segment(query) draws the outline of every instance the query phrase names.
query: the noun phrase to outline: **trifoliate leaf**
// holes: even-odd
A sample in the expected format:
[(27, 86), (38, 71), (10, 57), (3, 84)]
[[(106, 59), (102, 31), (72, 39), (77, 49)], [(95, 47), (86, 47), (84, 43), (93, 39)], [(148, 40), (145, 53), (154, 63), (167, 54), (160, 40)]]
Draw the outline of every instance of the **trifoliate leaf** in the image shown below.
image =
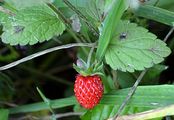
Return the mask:
[(16, 44), (24, 45), (28, 44), (32, 45), (37, 43), (38, 42), (43, 42), (43, 41), (51, 39), (54, 36), (62, 34), (62, 33), (65, 29), (65, 26), (55, 13), (49, 8), (48, 7), (43, 5), (44, 6), (30, 7), (19, 10), (16, 14), (12, 16), (8, 16), (8, 20), (7, 21), (2, 23), (3, 25), (3, 29), (4, 33), (2, 35), (2, 40), (4, 43), (8, 43), (12, 45), (18, 45)]
[(150, 33), (147, 29), (140, 27), (133, 23), (129, 23), (128, 21), (121, 21), (116, 30), (115, 35), (112, 39), (108, 47), (105, 55), (106, 63), (110, 65), (114, 70), (118, 70), (125, 71), (134, 72), (134, 70), (144, 70), (145, 68), (149, 68), (153, 66), (155, 64), (157, 64), (163, 61), (165, 56), (166, 58), (171, 52), (171, 51), (167, 46), (166, 48), (166, 43), (158, 39), (157, 38), (154, 34)]

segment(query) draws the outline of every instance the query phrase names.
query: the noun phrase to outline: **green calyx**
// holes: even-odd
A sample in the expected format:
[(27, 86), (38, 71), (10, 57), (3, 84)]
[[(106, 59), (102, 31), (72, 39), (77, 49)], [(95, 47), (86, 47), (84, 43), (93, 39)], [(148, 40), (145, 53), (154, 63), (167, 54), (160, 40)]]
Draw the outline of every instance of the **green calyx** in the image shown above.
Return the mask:
[(84, 76), (100, 75), (103, 75), (102, 71), (101, 73), (103, 67), (103, 63), (98, 63), (100, 62), (96, 63), (98, 62), (91, 64), (93, 65), (90, 65), (85, 62), (81, 59), (78, 59), (76, 64), (73, 64), (73, 68), (80, 74)]

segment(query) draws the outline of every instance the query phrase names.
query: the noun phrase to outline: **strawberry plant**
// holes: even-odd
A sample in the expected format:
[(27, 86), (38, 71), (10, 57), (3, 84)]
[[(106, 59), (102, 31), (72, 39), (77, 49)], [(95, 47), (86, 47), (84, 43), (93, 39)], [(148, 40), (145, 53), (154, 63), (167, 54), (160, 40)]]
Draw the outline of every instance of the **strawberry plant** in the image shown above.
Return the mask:
[(174, 93), (173, 66), (173, 62), (174, 30), (174, 1), (166, 0), (167, 1), (151, 0), (29, 0), (0, 0), (0, 32), (1, 36), (0, 63), (0, 120), (17, 119), (49, 119), (53, 120), (66, 118), (68, 119), (97, 120), (138, 120), (155, 119), (160, 120), (165, 119), (173, 119), (174, 113)]

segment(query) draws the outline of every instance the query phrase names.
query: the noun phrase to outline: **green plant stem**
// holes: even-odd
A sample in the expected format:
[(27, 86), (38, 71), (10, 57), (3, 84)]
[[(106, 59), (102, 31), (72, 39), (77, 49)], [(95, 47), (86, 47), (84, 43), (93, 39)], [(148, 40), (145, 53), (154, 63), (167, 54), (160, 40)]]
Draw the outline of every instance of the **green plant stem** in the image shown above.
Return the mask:
[(66, 25), (67, 29), (67, 30), (72, 36), (75, 40), (78, 40), (77, 34), (74, 33), (70, 26), (71, 26), (71, 25), (70, 21), (66, 19), (66, 18), (59, 9), (54, 6), (53, 4), (47, 3), (47, 4), (50, 8), (51, 9), (57, 14), (65, 25)]
[(51, 52), (59, 50), (64, 49), (75, 47), (93, 47), (94, 43), (70, 43), (72, 44), (68, 44), (55, 47), (44, 50), (33, 54), (28, 56), (16, 61), (0, 67), (0, 71), (6, 70), (15, 66), (22, 63), (30, 60), (40, 56), (44, 55), (48, 53), (52, 53)]
[(116, 120), (119, 115), (120, 115), (122, 111), (125, 107), (129, 101), (131, 97), (132, 97), (136, 90), (138, 86), (138, 85), (141, 81), (147, 71), (147, 69), (143, 71), (143, 73), (142, 71), (140, 75), (131, 89), (126, 98), (123, 102), (119, 108), (117, 113), (116, 114), (113, 118), (113, 120)]
[[(69, 113), (56, 114), (55, 117), (58, 118), (56, 119), (65, 117), (70, 116), (79, 116), (83, 114), (83, 112), (67, 112)], [(46, 116), (48, 117), (43, 117), (42, 120), (47, 120), (51, 118), (50, 116)]]
[[(59, 9), (54, 6), (53, 4), (47, 3), (48, 6), (59, 16), (62, 21), (62, 23), (63, 21), (67, 28), (68, 29), (66, 29), (71, 36), (79, 43), (81, 42), (81, 39), (84, 40), (83, 37), (82, 37), (78, 34), (74, 32), (70, 26), (71, 26), (71, 22), (68, 20), (66, 18)], [(87, 53), (86, 49), (82, 48), (82, 50), (83, 50), (86, 55)]]
[(45, 96), (40, 90), (37, 86), (37, 90), (39, 93), (44, 102), (49, 106), (49, 111), (52, 113), (51, 120), (56, 120), (55, 114), (53, 108), (51, 106), (50, 100), (47, 98)]
[[(148, 120), (161, 117), (173, 115), (174, 113), (174, 105), (170, 105), (170, 106), (158, 108), (158, 109), (149, 110), (144, 112), (134, 114), (130, 115), (126, 115), (120, 116), (119, 115), (118, 120)], [(171, 120), (170, 118), (168, 119), (166, 117), (166, 120)]]
[[(51, 118), (51, 116), (40, 117), (32, 116), (34, 115), (30, 116), (32, 115), (28, 115), (23, 117), (17, 118), (10, 118), (10, 120), (24, 120), (28, 119), (26, 120), (30, 119), (34, 120), (32, 119), (43, 120), (50, 120)], [(57, 119), (65, 117), (74, 116), (79, 116), (83, 114), (83, 112), (66, 112), (68, 113), (63, 113), (55, 114), (55, 118)]]
[(85, 16), (75, 7), (67, 0), (63, 0), (66, 5), (75, 12), (79, 15), (79, 18), (80, 16), (89, 27), (90, 28), (91, 28), (93, 32), (95, 32), (96, 35), (100, 35), (99, 34), (95, 27), (93, 27), (93, 26), (89, 21), (88, 23), (89, 20), (85, 17), (87, 16)]
[(92, 54), (95, 48), (96, 43), (95, 45), (94, 43), (94, 45), (91, 49), (88, 56), (87, 62), (87, 66), (89, 69), (90, 65), (92, 56)]
[(2, 105), (5, 105), (11, 107), (16, 107), (19, 106), (13, 103), (11, 103), (4, 101), (0, 101), (1, 106)]

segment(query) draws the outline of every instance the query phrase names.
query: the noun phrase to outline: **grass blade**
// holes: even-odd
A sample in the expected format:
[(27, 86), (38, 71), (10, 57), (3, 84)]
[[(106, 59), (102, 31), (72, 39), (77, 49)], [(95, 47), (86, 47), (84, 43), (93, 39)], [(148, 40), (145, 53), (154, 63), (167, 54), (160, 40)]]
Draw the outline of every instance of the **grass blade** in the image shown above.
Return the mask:
[(172, 26), (173, 26), (172, 22), (174, 22), (174, 12), (169, 11), (161, 8), (148, 5), (143, 5), (145, 6), (140, 6), (138, 10), (136, 11), (135, 12), (136, 15), (139, 16), (149, 19), (154, 20), (167, 25)]
[[(45, 102), (41, 102), (37, 103), (26, 105), (21, 106), (9, 109), (10, 110), (10, 114), (24, 113), (29, 112), (33, 112), (42, 110), (49, 109), (49, 107), (46, 103), (45, 105)], [(60, 108), (69, 106), (77, 104), (76, 103), (76, 101), (74, 97), (68, 97), (70, 98), (66, 98), (54, 100), (50, 100), (50, 104), (52, 108)]]
[(113, 6), (109, 12), (109, 13), (106, 18), (104, 22), (104, 26), (103, 26), (101, 34), (99, 38), (98, 49), (97, 47), (96, 57), (99, 59), (97, 60), (102, 60), (103, 57), (105, 53), (107, 48), (112, 36), (113, 32), (115, 29), (117, 25), (118, 24), (121, 17), (126, 8), (126, 5), (125, 0), (118, 0), (116, 1), (115, 1)]

